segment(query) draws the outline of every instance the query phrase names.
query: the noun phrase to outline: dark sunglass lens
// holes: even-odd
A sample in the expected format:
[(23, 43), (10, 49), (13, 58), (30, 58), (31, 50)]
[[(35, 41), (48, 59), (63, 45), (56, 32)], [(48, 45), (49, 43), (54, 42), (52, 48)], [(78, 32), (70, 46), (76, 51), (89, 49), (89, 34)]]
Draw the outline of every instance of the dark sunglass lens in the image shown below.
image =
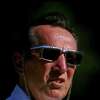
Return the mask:
[(57, 59), (60, 54), (60, 50), (51, 48), (44, 48), (43, 52), (43, 56), (42, 54), (43, 58), (54, 61), (55, 60)]
[(66, 54), (66, 59), (67, 63), (75, 65), (79, 65), (81, 62), (82, 56), (80, 52), (75, 52), (70, 51), (66, 52), (65, 56)]

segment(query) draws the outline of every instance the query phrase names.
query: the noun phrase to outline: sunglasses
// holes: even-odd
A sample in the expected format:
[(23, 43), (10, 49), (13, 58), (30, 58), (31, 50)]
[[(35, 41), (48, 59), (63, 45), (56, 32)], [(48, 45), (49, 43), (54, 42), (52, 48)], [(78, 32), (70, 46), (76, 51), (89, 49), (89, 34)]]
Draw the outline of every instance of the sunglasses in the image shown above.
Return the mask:
[(80, 51), (71, 50), (67, 49), (64, 49), (56, 47), (45, 45), (39, 45), (41, 46), (37, 45), (39, 46), (33, 46), (31, 49), (30, 47), (32, 55), (37, 55), (35, 56), (39, 57), (40, 60), (44, 60), (50, 62), (56, 61), (61, 54), (64, 54), (65, 60), (66, 58), (66, 63), (72, 65), (80, 65), (82, 59), (82, 55)]

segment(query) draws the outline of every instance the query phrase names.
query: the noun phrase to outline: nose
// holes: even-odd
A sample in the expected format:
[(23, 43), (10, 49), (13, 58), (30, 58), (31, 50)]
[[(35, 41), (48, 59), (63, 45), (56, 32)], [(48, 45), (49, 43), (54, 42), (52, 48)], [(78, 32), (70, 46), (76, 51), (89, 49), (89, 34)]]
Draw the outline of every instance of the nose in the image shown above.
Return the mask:
[(61, 54), (57, 60), (55, 61), (56, 65), (55, 67), (62, 73), (66, 72), (67, 71), (67, 67), (66, 60), (64, 54)]

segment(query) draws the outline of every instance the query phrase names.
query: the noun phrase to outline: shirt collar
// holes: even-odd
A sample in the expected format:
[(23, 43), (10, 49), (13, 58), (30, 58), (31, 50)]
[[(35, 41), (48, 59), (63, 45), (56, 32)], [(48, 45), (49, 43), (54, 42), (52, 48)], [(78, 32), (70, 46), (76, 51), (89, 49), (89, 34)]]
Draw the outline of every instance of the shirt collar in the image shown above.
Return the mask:
[(18, 86), (20, 85), (16, 85), (14, 89), (11, 94), (11, 96), (7, 99), (5, 100), (30, 100), (29, 96)]

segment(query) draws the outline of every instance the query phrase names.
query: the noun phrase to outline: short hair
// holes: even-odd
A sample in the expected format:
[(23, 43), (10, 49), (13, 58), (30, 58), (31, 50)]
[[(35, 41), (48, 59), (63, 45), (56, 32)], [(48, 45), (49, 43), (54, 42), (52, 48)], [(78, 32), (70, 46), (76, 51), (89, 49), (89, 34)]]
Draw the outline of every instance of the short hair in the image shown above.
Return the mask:
[(34, 19), (31, 21), (30, 26), (34, 26), (43, 25), (47, 25), (58, 26), (63, 28), (69, 31), (77, 41), (77, 37), (76, 34), (75, 34), (73, 29), (70, 25), (69, 23), (70, 19), (68, 17), (61, 13), (57, 12), (51, 12), (46, 14), (45, 14), (42, 16), (34, 20)]
[[(31, 25), (34, 26), (40, 25), (44, 25), (49, 24), (50, 25), (59, 26), (65, 28), (66, 26), (66, 20), (65, 22), (66, 18), (63, 14), (57, 12), (53, 12), (51, 13), (47, 13), (47, 14), (42, 16), (34, 21), (32, 21)], [(38, 21), (37, 22), (37, 20), (38, 20)]]

